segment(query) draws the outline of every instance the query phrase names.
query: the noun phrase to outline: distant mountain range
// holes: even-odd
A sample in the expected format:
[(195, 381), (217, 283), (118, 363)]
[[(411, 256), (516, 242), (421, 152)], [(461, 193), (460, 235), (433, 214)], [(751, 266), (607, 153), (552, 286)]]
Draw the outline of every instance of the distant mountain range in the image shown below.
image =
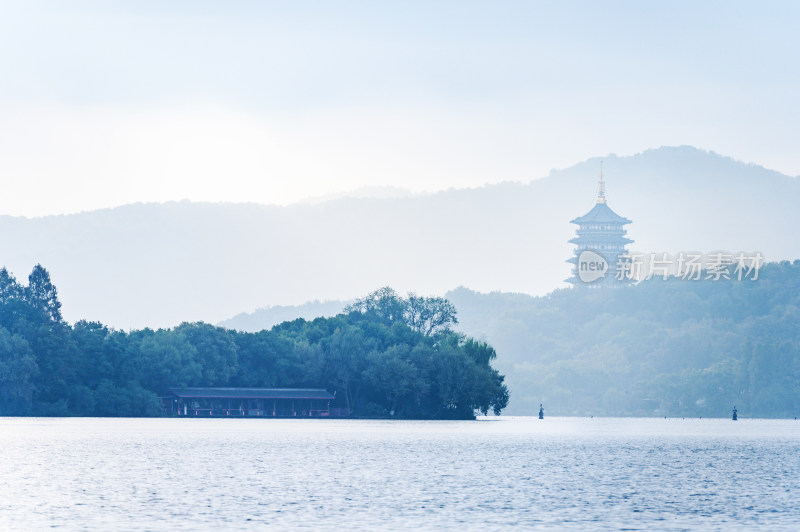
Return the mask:
[(342, 312), (345, 306), (350, 302), (337, 301), (309, 302), (299, 305), (281, 305), (270, 307), (262, 308), (250, 313), (244, 312), (216, 324), (222, 327), (248, 332), (256, 332), (267, 329), (284, 322), (291, 321), (301, 318), (310, 321), (318, 317), (332, 317)]
[[(601, 158), (595, 158), (528, 183), (505, 183), (473, 189), (450, 190), (428, 195), (346, 198), (282, 207), (250, 204), (192, 203), (138, 204), (77, 214), (36, 218), (0, 217), (0, 246), (4, 263), (17, 277), (25, 277), (36, 262), (46, 266), (59, 289), (65, 318), (98, 320), (119, 328), (172, 326), (186, 320), (217, 322), (249, 310), (321, 300), (349, 300), (388, 284), (400, 292), (442, 294), (461, 285), (480, 292), (502, 291), (541, 295), (565, 284), (574, 228), (568, 221), (592, 208)], [(628, 231), (637, 251), (761, 251), (768, 261), (800, 257), (800, 244), (796, 236), (800, 215), (800, 179), (691, 147), (663, 147), (629, 157), (603, 156), (610, 207), (633, 222)], [(274, 311), (270, 314), (287, 320), (289, 315)]]

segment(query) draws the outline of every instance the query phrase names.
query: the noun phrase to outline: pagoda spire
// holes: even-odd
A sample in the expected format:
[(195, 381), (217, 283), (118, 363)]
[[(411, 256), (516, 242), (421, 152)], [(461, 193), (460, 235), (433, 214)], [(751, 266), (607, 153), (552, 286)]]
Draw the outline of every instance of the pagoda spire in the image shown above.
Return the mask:
[(603, 173), (603, 160), (600, 163), (600, 176), (596, 201), (597, 204), (605, 204), (606, 200), (605, 185)]

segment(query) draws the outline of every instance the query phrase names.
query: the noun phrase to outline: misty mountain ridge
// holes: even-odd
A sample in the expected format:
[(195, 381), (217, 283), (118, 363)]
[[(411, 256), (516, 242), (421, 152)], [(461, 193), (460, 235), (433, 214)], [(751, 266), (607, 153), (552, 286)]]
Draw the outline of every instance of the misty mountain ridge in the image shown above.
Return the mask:
[(68, 320), (95, 319), (119, 328), (172, 326), (184, 321), (220, 322), (245, 310), (315, 301), (347, 301), (387, 284), (401, 293), (442, 294), (460, 285), (479, 292), (501, 291), (541, 295), (565, 285), (575, 226), (568, 221), (587, 212), (593, 204), (602, 159), (610, 207), (633, 221), (627, 235), (636, 241), (630, 249), (644, 252), (715, 251), (759, 251), (770, 261), (800, 257), (795, 228), (800, 220), (800, 180), (777, 172), (686, 146), (654, 149), (629, 157), (606, 156), (591, 159), (525, 184), (512, 182), (405, 197), (336, 199), (316, 204), (277, 205), (190, 203), (138, 204), (83, 213), (27, 219), (0, 215), (0, 245), (8, 270), (23, 279), (36, 262), (47, 267), (59, 289)]
[(317, 205), (321, 203), (343, 199), (393, 199), (427, 195), (427, 193), (416, 193), (401, 187), (377, 186), (367, 186), (356, 188), (348, 191), (328, 194), (320, 196), (310, 196), (292, 204), (295, 205)]
[(291, 321), (301, 318), (310, 321), (318, 317), (333, 317), (342, 312), (345, 306), (354, 300), (347, 301), (312, 301), (297, 305), (280, 305), (256, 309), (251, 313), (243, 312), (227, 320), (221, 321), (216, 325), (229, 329), (233, 329), (244, 332), (256, 332), (270, 329), (274, 326), (284, 322)]

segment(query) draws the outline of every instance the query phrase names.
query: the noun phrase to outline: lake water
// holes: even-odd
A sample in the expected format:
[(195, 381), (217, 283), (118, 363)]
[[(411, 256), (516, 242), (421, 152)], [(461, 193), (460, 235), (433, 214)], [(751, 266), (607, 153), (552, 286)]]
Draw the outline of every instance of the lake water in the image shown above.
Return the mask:
[(343, 529), (383, 530), (414, 529), (504, 530), (510, 528), (642, 530), (757, 528), (772, 530), (800, 528), (800, 421), (774, 420), (554, 418), (494, 418), (469, 422), (368, 421), (351, 420), (77, 419), (0, 418), (0, 529), (180, 530), (257, 528), (326, 530)]

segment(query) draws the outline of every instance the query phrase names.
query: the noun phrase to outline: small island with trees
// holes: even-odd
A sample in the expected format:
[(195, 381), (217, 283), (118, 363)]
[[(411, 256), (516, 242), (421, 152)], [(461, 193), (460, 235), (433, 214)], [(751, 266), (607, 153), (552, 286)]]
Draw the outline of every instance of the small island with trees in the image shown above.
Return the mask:
[(239, 332), (203, 323), (184, 323), (171, 329), (119, 331), (97, 322), (79, 321), (72, 326), (63, 320), (56, 289), (44, 267), (37, 265), (29, 275), (27, 286), (21, 284), (4, 268), (0, 270), (0, 415), (73, 416), (162, 416), (175, 414), (165, 410), (163, 398), (170, 390), (195, 388), (314, 389), (330, 392), (336, 407), (354, 417), (425, 419), (473, 419), (477, 413), (500, 412), (508, 405), (509, 393), (502, 375), (490, 365), (497, 355), (490, 345), (451, 330), (457, 322), (456, 309), (447, 299), (410, 294), (404, 298), (386, 286), (357, 301), (336, 317), (289, 321), (256, 333)]

